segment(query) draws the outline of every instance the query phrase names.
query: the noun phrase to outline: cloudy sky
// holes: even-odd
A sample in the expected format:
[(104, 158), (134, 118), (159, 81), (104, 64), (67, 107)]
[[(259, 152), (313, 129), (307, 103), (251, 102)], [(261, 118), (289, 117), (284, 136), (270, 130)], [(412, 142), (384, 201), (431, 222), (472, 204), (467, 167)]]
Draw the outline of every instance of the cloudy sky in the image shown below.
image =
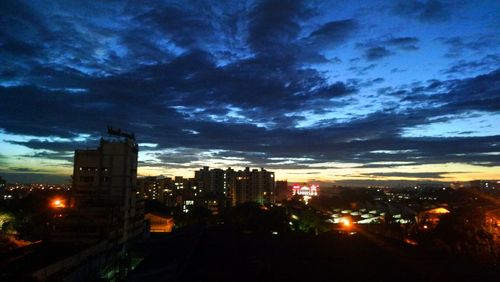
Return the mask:
[(276, 172), (277, 178), (299, 181), (311, 180), (346, 183), (372, 183), (376, 181), (444, 181), (500, 178), (500, 1), (415, 1), (190, 1), (18, 1), (2, 0), (0, 6), (0, 175), (10, 181), (67, 182), (71, 173), (74, 148), (94, 148), (109, 124), (135, 133), (140, 144), (140, 175), (192, 176), (195, 169), (205, 165), (213, 167), (265, 167)]

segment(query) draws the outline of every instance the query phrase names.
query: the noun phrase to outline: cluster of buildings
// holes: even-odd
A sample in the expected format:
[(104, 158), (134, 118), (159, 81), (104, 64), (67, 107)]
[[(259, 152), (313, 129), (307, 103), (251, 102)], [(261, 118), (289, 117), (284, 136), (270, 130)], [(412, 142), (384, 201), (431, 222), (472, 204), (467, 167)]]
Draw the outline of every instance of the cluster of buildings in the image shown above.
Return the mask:
[(195, 171), (193, 178), (176, 177), (172, 178), (164, 177), (146, 177), (137, 179), (137, 193), (140, 198), (160, 201), (167, 206), (172, 207), (181, 207), (187, 213), (191, 206), (203, 206), (209, 209), (215, 214), (219, 212), (222, 208), (233, 206), (247, 202), (256, 202), (262, 204), (274, 203), (279, 200), (282, 194), (280, 190), (287, 189), (286, 185), (276, 185), (274, 173), (263, 169), (251, 169), (247, 167), (243, 170), (235, 170), (231, 168), (224, 169), (211, 169), (207, 166)]

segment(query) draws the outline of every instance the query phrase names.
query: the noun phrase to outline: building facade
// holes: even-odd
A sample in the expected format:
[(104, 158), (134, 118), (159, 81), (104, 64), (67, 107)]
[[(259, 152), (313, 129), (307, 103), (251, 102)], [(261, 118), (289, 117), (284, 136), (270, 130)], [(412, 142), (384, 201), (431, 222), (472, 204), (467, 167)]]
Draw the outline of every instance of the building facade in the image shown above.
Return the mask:
[(0, 176), (0, 195), (4, 193), (6, 185), (6, 181)]
[(289, 189), (288, 184), (289, 183), (285, 180), (281, 180), (283, 181), (276, 181), (276, 185), (275, 183), (276, 189), (276, 202), (281, 202), (285, 201), (290, 198), (291, 198), (291, 189)]
[(137, 190), (137, 172), (138, 146), (132, 136), (123, 134), (100, 140), (99, 148), (88, 150), (76, 150), (74, 158), (73, 183), (67, 213), (55, 222), (53, 239), (57, 241), (76, 241), (81, 242), (100, 241), (112, 237), (116, 240), (125, 241), (141, 232), (144, 225), (143, 205), (142, 201), (138, 201)]
[(275, 201), (275, 186), (274, 173), (261, 168), (261, 170), (255, 169), (251, 170), (247, 166), (244, 170), (234, 171), (229, 168), (226, 172), (226, 185), (228, 193), (232, 206), (247, 202), (256, 202), (261, 204), (274, 203)]

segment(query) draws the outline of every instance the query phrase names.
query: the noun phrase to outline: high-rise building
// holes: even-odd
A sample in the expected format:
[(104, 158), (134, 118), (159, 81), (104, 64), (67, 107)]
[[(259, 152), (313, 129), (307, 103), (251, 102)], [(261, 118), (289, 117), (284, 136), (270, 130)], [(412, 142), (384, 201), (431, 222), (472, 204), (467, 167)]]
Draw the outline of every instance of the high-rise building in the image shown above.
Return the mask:
[(205, 167), (195, 172), (195, 181), (199, 187), (197, 195), (205, 199), (202, 201), (214, 205), (214, 201), (220, 207), (231, 205), (232, 206), (247, 202), (268, 203), (275, 203), (275, 188), (274, 173), (266, 170), (262, 168), (261, 170), (255, 169), (252, 170), (248, 167), (243, 170), (236, 171), (229, 167), (227, 170), (217, 169), (209, 169), (209, 167)]
[(224, 195), (226, 194), (225, 187), (225, 174), (224, 170), (220, 169), (213, 169), (211, 170), (210, 171), (210, 182), (209, 191), (213, 193), (218, 196), (225, 197)]
[(174, 177), (174, 179), (160, 176), (161, 177), (142, 177), (137, 179), (137, 194), (141, 199), (158, 201), (169, 207), (181, 207), (186, 211), (188, 210), (187, 206), (197, 205), (201, 205), (203, 202), (199, 193), (198, 194), (197, 182), (192, 178), (186, 178), (179, 176)]
[(142, 177), (137, 179), (137, 194), (139, 198), (143, 199), (152, 200), (156, 200), (163, 203), (167, 206), (175, 206), (175, 198), (174, 193), (175, 187), (174, 183), (172, 179), (160, 176), (161, 177)]
[(226, 195), (226, 206), (234, 206), (236, 205), (235, 192), (236, 178), (236, 174), (237, 172), (230, 167), (229, 167), (225, 170), (224, 179), (224, 188)]
[(198, 188), (196, 194), (198, 199), (197, 204), (198, 205), (204, 206), (211, 210), (215, 215), (223, 208), (227, 205), (228, 200), (227, 191), (226, 174), (224, 170), (220, 169), (210, 169), (206, 166), (201, 169), (195, 172), (195, 176), (194, 181)]
[(198, 194), (197, 189), (197, 181), (191, 178), (185, 178), (177, 175), (174, 179), (174, 183), (175, 191), (174, 189), (175, 202), (175, 206), (182, 207), (183, 212), (188, 212), (191, 206), (195, 205), (195, 200), (197, 205), (201, 205), (202, 201), (200, 198), (197, 198)]
[(206, 191), (210, 190), (210, 182), (211, 184), (210, 175), (210, 170), (208, 166), (206, 166), (201, 169), (197, 171), (195, 171), (195, 177), (194, 177), (197, 183), (197, 185), (202, 193)]
[(6, 182), (0, 175), (0, 192), (3, 191), (4, 188), (5, 190)]
[(73, 183), (70, 202), (71, 214), (66, 217), (62, 217), (59, 223), (54, 226), (58, 229), (55, 235), (59, 239), (74, 240), (82, 242), (86, 241), (101, 240), (112, 236), (125, 241), (141, 232), (143, 227), (143, 205), (137, 203), (137, 191), (136, 187), (137, 173), (138, 146), (133, 135), (110, 129), (110, 138), (104, 139), (102, 137), (98, 149), (84, 150), (76, 150), (74, 158)]
[[(275, 188), (274, 173), (261, 168), (261, 170), (255, 169), (251, 170), (248, 166), (243, 170), (235, 172), (231, 170), (230, 173), (226, 172), (226, 178), (227, 187), (231, 200), (232, 206), (247, 202), (256, 202), (261, 204), (268, 203), (275, 203)], [(232, 179), (228, 179), (227, 175), (231, 175)]]
[(224, 197), (225, 193), (226, 193), (225, 188), (225, 174), (224, 170), (220, 169), (209, 169), (209, 167), (203, 167), (203, 168), (195, 172), (195, 180), (199, 188), (204, 195), (209, 195), (213, 197)]

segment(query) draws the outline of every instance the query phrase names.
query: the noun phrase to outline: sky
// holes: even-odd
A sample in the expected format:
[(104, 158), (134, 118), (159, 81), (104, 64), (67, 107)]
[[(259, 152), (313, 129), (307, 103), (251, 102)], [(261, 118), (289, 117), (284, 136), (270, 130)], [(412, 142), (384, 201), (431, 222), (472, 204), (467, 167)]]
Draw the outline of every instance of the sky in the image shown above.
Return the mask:
[(146, 1), (20, 1), (2, 0), (0, 5), (0, 176), (11, 182), (69, 182), (75, 149), (96, 148), (108, 125), (134, 132), (140, 147), (138, 175), (193, 176), (193, 171), (203, 166), (224, 168), (261, 167), (274, 171), (277, 179), (351, 184), (406, 183), (433, 181), (463, 181), (500, 178), (500, 1), (440, 1), (436, 0), (372, 1)]

